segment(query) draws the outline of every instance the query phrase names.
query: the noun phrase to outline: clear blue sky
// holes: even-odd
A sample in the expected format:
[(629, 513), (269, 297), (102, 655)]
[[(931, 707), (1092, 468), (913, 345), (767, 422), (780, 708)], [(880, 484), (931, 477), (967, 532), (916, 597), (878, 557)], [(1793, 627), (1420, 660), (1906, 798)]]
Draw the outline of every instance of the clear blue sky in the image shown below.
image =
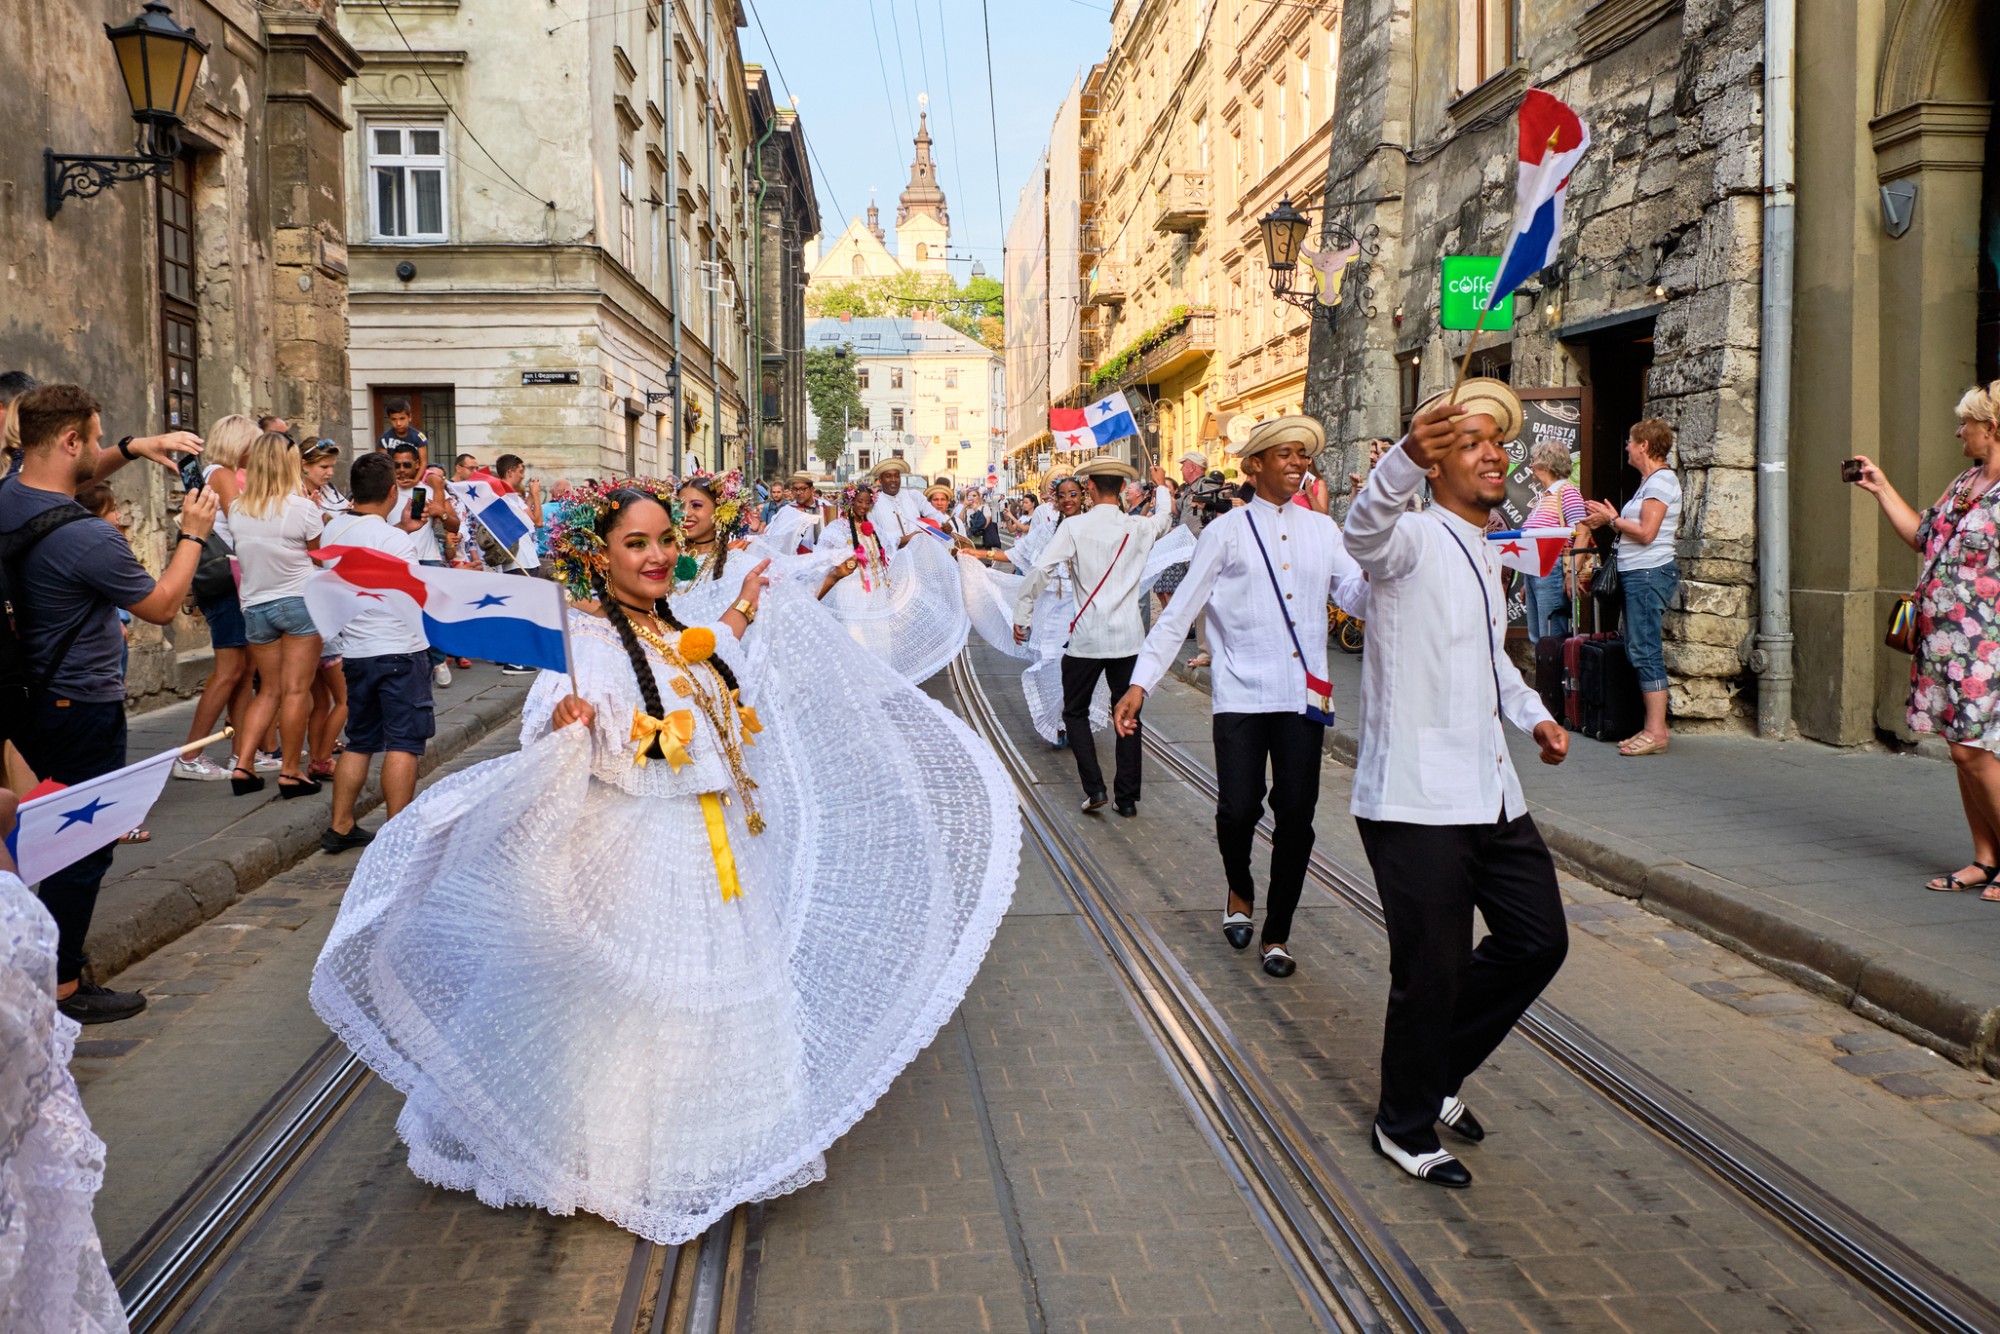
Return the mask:
[[(952, 254), (970, 254), (997, 278), (1005, 225), (1042, 150), (1058, 107), (1074, 78), (1105, 55), (1109, 39), (1109, 0), (990, 0), (994, 115), (989, 121), (987, 62), (980, 0), (749, 0), (753, 18), (741, 34), (745, 61), (775, 68), (778, 97), (795, 94), (811, 148), (825, 241), (831, 243), (852, 216), (864, 213), (875, 186), (885, 229), (892, 233), (896, 198), (907, 181), (920, 92), (928, 92), (933, 151), (952, 217)], [(953, 274), (962, 282), (970, 265), (952, 264)], [(995, 125), (1000, 202), (996, 202)]]

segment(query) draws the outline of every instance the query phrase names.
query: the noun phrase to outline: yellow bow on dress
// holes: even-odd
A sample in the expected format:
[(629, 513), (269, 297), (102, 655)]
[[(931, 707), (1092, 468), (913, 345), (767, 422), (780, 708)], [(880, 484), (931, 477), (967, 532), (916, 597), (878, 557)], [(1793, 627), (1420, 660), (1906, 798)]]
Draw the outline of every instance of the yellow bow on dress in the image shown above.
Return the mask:
[(664, 759), (676, 773), (693, 759), (686, 749), (694, 734), (693, 716), (689, 710), (677, 711), (662, 718), (654, 718), (635, 707), (630, 740), (639, 743), (634, 761), (636, 767), (645, 767), (649, 760), (650, 741), (655, 735), (659, 738)]

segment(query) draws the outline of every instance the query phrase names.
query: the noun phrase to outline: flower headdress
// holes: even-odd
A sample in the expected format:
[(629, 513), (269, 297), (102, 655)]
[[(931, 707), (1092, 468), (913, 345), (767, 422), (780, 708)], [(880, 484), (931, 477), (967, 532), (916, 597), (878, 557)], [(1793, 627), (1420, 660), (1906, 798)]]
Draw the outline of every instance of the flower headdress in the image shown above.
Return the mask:
[(740, 470), (731, 470), (721, 474), (696, 471), (681, 479), (679, 486), (697, 485), (707, 491), (714, 499), (716, 514), (716, 531), (718, 539), (725, 543), (740, 537), (746, 529), (753, 498)]
[(577, 485), (560, 501), (547, 525), (549, 555), (557, 578), (576, 599), (595, 598), (594, 583), (602, 577), (607, 565), (606, 545), (598, 530), (605, 516), (617, 507), (611, 493), (622, 490), (636, 490), (654, 499), (665, 508), (677, 532), (682, 522), (682, 511), (671, 483), (647, 478), (631, 478)]
[(857, 500), (864, 496), (872, 497), (875, 490), (873, 482), (864, 481), (847, 484), (840, 493), (839, 518), (849, 518)]

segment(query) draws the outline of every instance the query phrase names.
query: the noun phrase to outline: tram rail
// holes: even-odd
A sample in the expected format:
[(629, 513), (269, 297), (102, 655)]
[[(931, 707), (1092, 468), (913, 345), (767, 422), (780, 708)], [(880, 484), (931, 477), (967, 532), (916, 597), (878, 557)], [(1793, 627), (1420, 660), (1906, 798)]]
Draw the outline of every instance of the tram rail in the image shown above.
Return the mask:
[[(1521, 1021), (1520, 1032), (1557, 1063), (1784, 1228), (1837, 1269), (1859, 1283), (1920, 1329), (1950, 1334), (2000, 1330), (2000, 1307), (1942, 1270), (1678, 1090), (1674, 1089), (1552, 1004), (1539, 1000)], [(1309, 863), (1308, 876), (1386, 935), (1380, 902), (1371, 884), (1339, 861), (1315, 849)], [(1147, 754), (1202, 794), (1213, 800), (1219, 793), (1214, 772), (1167, 743), (1149, 729), (1142, 735)], [(1259, 825), (1258, 837), (1268, 845), (1272, 824), (1267, 816)]]
[(1027, 829), (1080, 909), (1082, 918), (1168, 1062), (1182, 1093), (1213, 1141), (1225, 1147), (1241, 1190), (1313, 1315), (1324, 1328), (1339, 1330), (1461, 1332), (1465, 1328), (1417, 1265), (1363, 1202), (1363, 1194), (1245, 1049), (1221, 1014), (1142, 915), (1126, 911), (1089, 847), (1062, 820), (1001, 722), (967, 658), (962, 655), (950, 666), (951, 681), (974, 728), (986, 737), (1013, 776)]

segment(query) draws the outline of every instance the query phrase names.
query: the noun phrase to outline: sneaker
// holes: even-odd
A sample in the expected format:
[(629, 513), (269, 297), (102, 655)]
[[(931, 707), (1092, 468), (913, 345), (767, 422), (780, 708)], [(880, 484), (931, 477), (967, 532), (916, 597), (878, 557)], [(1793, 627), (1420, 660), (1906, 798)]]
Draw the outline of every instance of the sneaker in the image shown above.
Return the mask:
[(433, 669), (432, 678), (435, 685), (439, 687), (446, 687), (450, 685), (453, 679), (450, 667), (447, 662), (439, 662)]
[(502, 675), (516, 675), (535, 674), (538, 669), (530, 666), (506, 664), (499, 667)]
[(173, 762), (171, 774), (172, 778), (198, 781), (218, 781), (226, 779), (229, 775), (228, 769), (218, 765), (202, 754), (192, 759), (178, 759)]
[(275, 772), (283, 769), (283, 759), (279, 752), (258, 750), (254, 764), (255, 772)]
[(364, 846), (373, 841), (374, 833), (357, 825), (344, 834), (328, 827), (319, 838), (319, 844), (323, 851), (329, 854), (336, 854)]
[(82, 982), (70, 996), (58, 1001), (58, 1009), (63, 1015), (80, 1024), (108, 1023), (130, 1018), (147, 1008), (147, 999), (142, 993), (114, 991), (91, 982)]

